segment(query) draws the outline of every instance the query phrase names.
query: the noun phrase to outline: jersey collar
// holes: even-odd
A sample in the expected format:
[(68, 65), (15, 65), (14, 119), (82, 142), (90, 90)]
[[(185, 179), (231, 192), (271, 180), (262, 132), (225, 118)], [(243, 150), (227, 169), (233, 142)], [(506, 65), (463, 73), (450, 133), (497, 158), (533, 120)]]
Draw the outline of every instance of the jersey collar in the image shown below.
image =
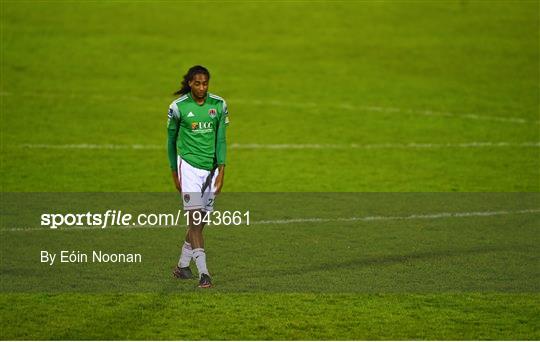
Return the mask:
[(191, 91), (190, 90), (187, 94), (190, 99), (197, 105), (199, 106), (203, 106), (206, 102), (206, 100), (207, 100), (209, 96), (209, 94), (208, 90), (205, 96), (204, 101), (202, 104), (199, 104), (193, 99)]

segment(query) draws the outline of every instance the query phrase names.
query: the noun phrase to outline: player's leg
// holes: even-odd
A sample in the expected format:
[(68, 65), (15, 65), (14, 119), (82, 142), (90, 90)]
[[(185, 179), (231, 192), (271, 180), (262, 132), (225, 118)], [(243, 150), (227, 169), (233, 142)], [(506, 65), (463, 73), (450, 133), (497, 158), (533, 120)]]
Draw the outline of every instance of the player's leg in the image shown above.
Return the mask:
[(206, 210), (211, 211), (213, 207), (213, 198), (209, 203), (209, 194), (214, 192), (213, 185), (217, 176), (217, 172), (212, 172), (198, 169), (184, 162), (181, 166), (181, 170), (183, 197), (184, 208), (188, 213), (189, 220), (188, 225), (188, 235), (187, 239), (191, 245), (192, 255), (198, 270), (200, 280), (199, 287), (211, 287), (211, 282), (206, 262), (206, 253), (204, 247), (203, 229), (205, 224), (204, 217)]
[(185, 237), (183, 245), (181, 250), (181, 254), (177, 265), (172, 274), (177, 278), (184, 279), (189, 279), (193, 278), (193, 274), (189, 266), (192, 258), (193, 258), (193, 251), (189, 236), (189, 230), (188, 230)]
[(180, 267), (189, 267), (190, 262), (192, 257), (192, 248), (191, 241), (189, 235), (189, 230), (187, 230), (185, 236), (180, 259), (178, 265)]
[[(178, 157), (178, 166), (179, 174), (178, 176), (182, 186), (182, 198), (185, 210), (187, 206), (192, 206), (194, 203), (189, 203), (191, 198), (190, 193), (197, 188), (193, 186), (197, 183), (197, 176), (192, 168), (188, 163), (182, 162), (182, 158)], [(181, 250), (181, 254), (176, 267), (173, 272), (173, 274), (176, 278), (185, 279), (189, 279), (193, 278), (193, 273), (189, 267), (191, 260), (193, 257), (193, 249), (191, 243), (189, 230), (188, 228)]]
[(192, 245), (193, 251), (193, 258), (197, 267), (199, 274), (199, 287), (211, 287), (212, 285), (209, 273), (206, 262), (206, 253), (204, 247), (204, 240), (203, 231), (205, 224), (200, 218), (203, 218), (205, 213), (200, 210), (194, 210), (190, 212), (191, 221), (190, 219), (189, 233), (190, 239)]
[[(203, 230), (206, 223), (205, 220), (200, 220), (199, 224), (193, 229), (190, 228), (191, 233), (190, 238), (192, 242), (193, 250), (193, 256), (200, 274), (199, 287), (211, 287), (212, 285), (211, 279), (206, 264), (206, 255), (204, 247), (204, 241)], [(215, 190), (214, 186), (218, 173), (217, 168), (214, 172), (208, 172), (204, 180), (207, 185), (202, 195), (202, 199), (203, 207), (197, 216), (202, 217), (213, 211), (215, 196)]]

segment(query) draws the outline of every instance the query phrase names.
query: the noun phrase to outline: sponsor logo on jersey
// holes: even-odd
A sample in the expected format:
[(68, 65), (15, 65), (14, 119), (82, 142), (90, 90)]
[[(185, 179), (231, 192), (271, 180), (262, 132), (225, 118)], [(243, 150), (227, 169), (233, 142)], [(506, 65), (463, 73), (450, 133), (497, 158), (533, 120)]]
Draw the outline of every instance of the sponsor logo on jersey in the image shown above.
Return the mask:
[(213, 130), (213, 123), (211, 122), (193, 122), (191, 125), (192, 131), (196, 131), (198, 133), (203, 133), (212, 132)]
[(195, 115), (191, 112), (189, 112), (187, 116), (188, 117), (194, 117)]
[(216, 109), (212, 108), (210, 108), (208, 113), (211, 118), (214, 118), (215, 117), (217, 113)]

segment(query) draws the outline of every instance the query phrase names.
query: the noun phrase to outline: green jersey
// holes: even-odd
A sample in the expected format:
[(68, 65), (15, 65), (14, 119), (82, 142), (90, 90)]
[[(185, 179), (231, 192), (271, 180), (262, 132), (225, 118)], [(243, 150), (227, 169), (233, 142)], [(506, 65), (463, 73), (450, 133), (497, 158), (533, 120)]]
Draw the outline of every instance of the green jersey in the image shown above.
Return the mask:
[(203, 104), (199, 105), (192, 97), (190, 92), (173, 101), (169, 108), (167, 125), (168, 133), (168, 154), (171, 170), (177, 170), (177, 155), (181, 156), (184, 161), (197, 168), (207, 170), (211, 170), (218, 165), (224, 165), (226, 160), (226, 128), (229, 122), (226, 101), (219, 96), (208, 93)]

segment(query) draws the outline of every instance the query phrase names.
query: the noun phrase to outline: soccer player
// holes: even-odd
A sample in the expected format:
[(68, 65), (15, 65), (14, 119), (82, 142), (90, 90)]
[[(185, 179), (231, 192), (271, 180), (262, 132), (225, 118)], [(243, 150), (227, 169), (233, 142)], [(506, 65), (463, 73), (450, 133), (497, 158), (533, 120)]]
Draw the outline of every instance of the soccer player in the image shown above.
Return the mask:
[[(204, 222), (199, 219), (206, 213), (212, 211), (215, 197), (221, 191), (224, 180), (224, 172), (226, 157), (226, 128), (229, 122), (226, 101), (222, 98), (208, 92), (210, 74), (208, 70), (202, 66), (197, 65), (189, 69), (182, 82), (182, 88), (174, 94), (180, 96), (169, 106), (167, 127), (168, 131), (168, 155), (174, 184), (176, 188), (182, 195), (184, 210), (189, 212), (188, 228), (178, 264), (173, 272), (174, 277), (182, 279), (189, 279), (194, 277), (189, 266), (192, 258), (194, 260), (199, 274), (199, 287), (207, 288), (212, 286), (210, 275), (207, 269), (203, 235)], [(197, 211), (201, 215), (193, 215)]]

